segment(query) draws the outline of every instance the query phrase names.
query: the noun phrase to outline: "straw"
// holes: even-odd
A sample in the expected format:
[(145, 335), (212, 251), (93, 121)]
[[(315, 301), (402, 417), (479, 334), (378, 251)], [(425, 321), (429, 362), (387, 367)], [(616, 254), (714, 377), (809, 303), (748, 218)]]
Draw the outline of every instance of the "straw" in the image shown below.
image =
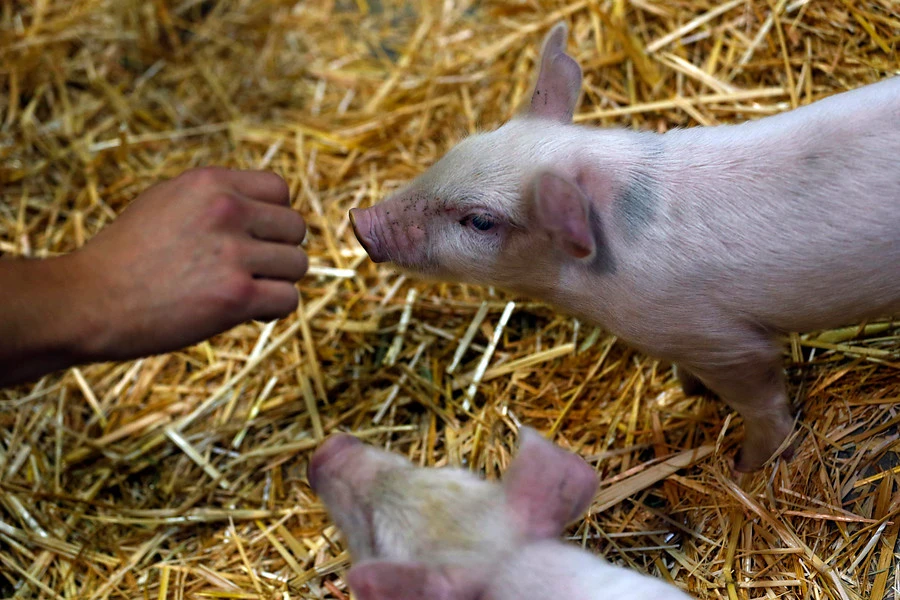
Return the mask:
[(655, 130), (739, 122), (776, 113), (900, 73), (900, 12), (891, 0), (684, 0), (673, 4), (646, 0), (418, 1), (398, 0), (209, 2), (205, 0), (43, 0), (0, 3), (0, 253), (41, 258), (71, 252), (90, 240), (148, 186), (202, 164), (268, 169), (284, 177), (308, 226), (309, 274), (299, 283), (302, 305), (283, 321), (244, 324), (191, 348), (126, 363), (87, 365), (0, 392), (0, 598), (239, 598), (348, 600), (346, 544), (305, 480), (309, 457), (324, 437), (341, 430), (427, 466), (462, 465), (494, 479), (504, 472), (521, 423), (588, 459), (601, 483), (595, 503), (566, 535), (605, 559), (672, 582), (699, 599), (845, 599), (898, 597), (900, 324), (887, 317), (823, 332), (785, 332), (783, 363), (799, 413), (796, 458), (738, 478), (730, 469), (743, 432), (742, 420), (716, 399), (683, 395), (669, 364), (641, 355), (595, 324), (576, 320), (534, 300), (476, 286), (427, 282), (371, 262), (354, 237), (347, 210), (370, 205), (426, 170), (465, 134), (496, 128), (526, 103), (541, 39), (560, 18), (569, 24), (568, 50), (584, 69), (584, 92), (574, 120), (580, 125)]

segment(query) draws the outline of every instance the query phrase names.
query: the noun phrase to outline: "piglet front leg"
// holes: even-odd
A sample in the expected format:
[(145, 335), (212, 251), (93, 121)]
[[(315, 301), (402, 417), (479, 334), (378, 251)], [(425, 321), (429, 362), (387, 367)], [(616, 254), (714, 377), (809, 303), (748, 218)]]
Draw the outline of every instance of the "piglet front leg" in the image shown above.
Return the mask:
[[(779, 351), (771, 341), (759, 339), (755, 347), (749, 347), (747, 339), (734, 342), (732, 349), (739, 349), (726, 357), (719, 356), (704, 363), (692, 363), (679, 369), (679, 377), (684, 387), (686, 380), (689, 385), (699, 384), (708, 388), (742, 416), (745, 429), (745, 435), (742, 447), (735, 459), (735, 469), (740, 472), (750, 472), (758, 469), (773, 456), (792, 431), (794, 423), (786, 390), (786, 384)], [(783, 458), (790, 459), (794, 449), (787, 449), (783, 454)]]
[(709, 391), (700, 379), (694, 375), (684, 367), (679, 365), (674, 365), (675, 374), (681, 386), (683, 391), (686, 396), (692, 396), (703, 395)]

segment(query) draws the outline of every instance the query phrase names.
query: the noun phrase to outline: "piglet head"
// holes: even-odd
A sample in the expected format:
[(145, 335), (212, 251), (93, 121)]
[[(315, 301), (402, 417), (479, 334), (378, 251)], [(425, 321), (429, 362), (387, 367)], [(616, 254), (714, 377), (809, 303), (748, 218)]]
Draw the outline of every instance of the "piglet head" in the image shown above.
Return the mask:
[(434, 469), (416, 467), (403, 457), (359, 442), (342, 433), (327, 440), (311, 458), (308, 473), (310, 484), (323, 501), (331, 517), (344, 534), (354, 560), (381, 559), (405, 561), (415, 559), (441, 563), (476, 564), (483, 552), (502, 552), (505, 543), (513, 536), (512, 523), (496, 484), (485, 481), (467, 470), (450, 468)]
[(362, 600), (399, 600), (419, 597), (452, 600), (472, 598), (490, 576), (490, 566), (528, 541), (558, 537), (569, 523), (580, 517), (592, 500), (597, 483), (594, 471), (576, 455), (560, 449), (529, 428), (521, 428), (519, 449), (502, 482), (488, 482), (466, 470), (449, 468), (421, 468), (396, 455), (362, 444), (345, 434), (328, 439), (311, 458), (308, 478), (347, 540), (355, 565), (349, 581)]
[(563, 262), (575, 260), (590, 261), (595, 254), (596, 234), (591, 228), (589, 207), (576, 173), (547, 170), (547, 165), (578, 162), (573, 150), (560, 141), (575, 135), (569, 128), (581, 88), (581, 68), (565, 51), (567, 27), (561, 22), (545, 37), (538, 73), (527, 110), (498, 129), (466, 138), (410, 184), (371, 208), (350, 210), (350, 217), (356, 236), (374, 262), (391, 262), (400, 268), (426, 278), (482, 284), (536, 292), (554, 287)]

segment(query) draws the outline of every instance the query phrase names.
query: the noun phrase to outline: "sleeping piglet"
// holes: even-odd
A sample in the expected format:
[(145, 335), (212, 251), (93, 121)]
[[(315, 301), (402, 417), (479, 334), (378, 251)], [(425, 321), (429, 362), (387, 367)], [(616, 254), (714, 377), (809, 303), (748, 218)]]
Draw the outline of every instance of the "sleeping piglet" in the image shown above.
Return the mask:
[(900, 76), (829, 97), (795, 110), (741, 124), (674, 130), (664, 134), (576, 126), (571, 122), (581, 89), (581, 68), (565, 51), (567, 28), (561, 22), (546, 37), (529, 107), (499, 129), (467, 138), (407, 186), (371, 208), (350, 210), (355, 234), (374, 262), (388, 261), (413, 274), (434, 279), (496, 286), (545, 301), (568, 313), (601, 326), (643, 352), (674, 363), (686, 393), (709, 388), (743, 417), (745, 438), (734, 464), (738, 471), (751, 471), (763, 465), (779, 448), (794, 428), (776, 334), (832, 328), (900, 310)]
[(566, 525), (579, 518), (589, 506), (598, 485), (595, 473), (581, 458), (550, 443), (534, 430), (520, 428), (520, 447), (501, 482), (489, 482), (462, 468), (418, 468), (403, 457), (363, 444), (345, 433), (328, 438), (310, 459), (308, 480), (345, 536), (354, 565), (348, 572), (348, 583), (358, 600), (597, 600), (604, 598), (628, 598), (632, 600), (686, 600), (690, 598), (676, 587), (655, 578), (608, 563), (571, 544), (558, 540)]

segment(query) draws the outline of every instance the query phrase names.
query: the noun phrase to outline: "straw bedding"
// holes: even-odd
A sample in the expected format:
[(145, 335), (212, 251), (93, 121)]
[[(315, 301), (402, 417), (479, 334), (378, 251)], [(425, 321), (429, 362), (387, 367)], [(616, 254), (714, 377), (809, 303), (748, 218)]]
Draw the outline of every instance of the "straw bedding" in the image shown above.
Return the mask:
[(530, 424), (595, 464), (602, 485), (589, 517), (568, 532), (574, 541), (611, 560), (673, 581), (699, 598), (898, 598), (897, 540), (900, 529), (898, 474), (899, 326), (887, 320), (845, 330), (791, 336), (784, 348), (791, 392), (801, 410), (798, 457), (736, 481), (728, 464), (741, 435), (740, 420), (717, 400), (683, 396), (669, 367), (628, 349), (608, 334), (531, 301), (487, 289), (416, 282), (368, 262), (348, 227), (347, 209), (371, 204), (421, 171), (467, 133), (501, 124), (523, 103), (542, 35), (561, 17), (573, 27), (568, 46), (587, 74), (578, 122), (652, 129), (732, 122), (774, 113), (899, 72), (900, 9), (894, 0), (683, 0), (667, 3), (638, 0), (554, 0), (406, 2), (381, 0), (262, 1), (2, 0), (0, 12), (0, 252), (42, 257), (74, 250), (115, 217), (141, 189), (193, 166), (211, 164), (275, 170), (291, 184), (295, 207), (308, 218), (312, 272), (300, 285), (303, 300), (295, 316), (275, 323), (249, 323), (186, 350), (129, 363), (86, 366), (0, 393), (0, 595), (22, 598), (349, 598), (342, 576), (349, 562), (341, 540), (304, 479), (309, 452), (331, 431), (350, 431), (425, 465), (465, 465), (495, 479), (509, 462), (518, 423)]

